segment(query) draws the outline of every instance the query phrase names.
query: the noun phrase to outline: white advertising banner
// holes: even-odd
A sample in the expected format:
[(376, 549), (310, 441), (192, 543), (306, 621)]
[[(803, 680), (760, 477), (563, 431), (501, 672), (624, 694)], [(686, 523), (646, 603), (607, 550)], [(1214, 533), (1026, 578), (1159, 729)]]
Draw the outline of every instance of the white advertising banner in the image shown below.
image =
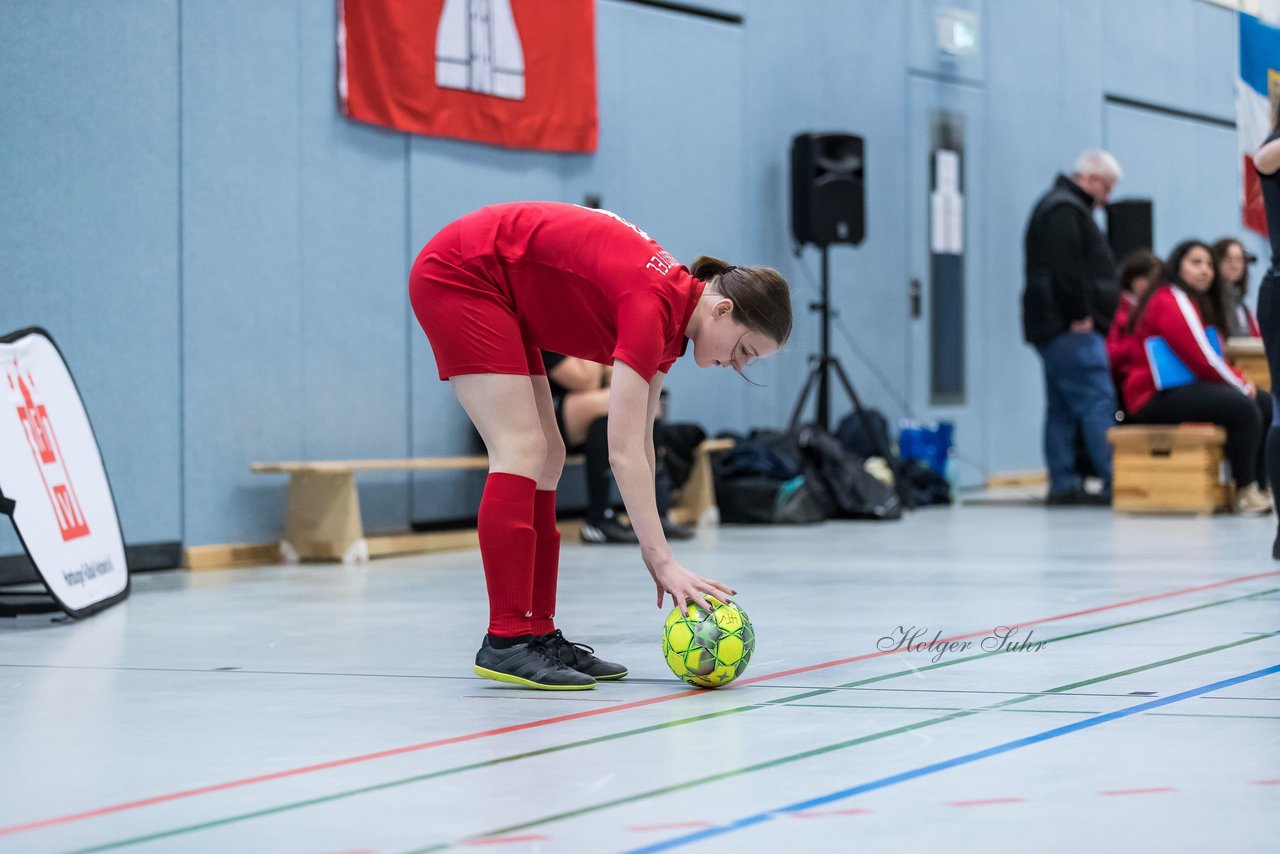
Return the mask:
[(73, 378), (55, 343), (46, 331), (32, 327), (0, 338), (0, 512), (8, 514), (36, 571), (58, 604), (72, 616), (85, 616), (124, 598), (128, 592), (128, 574), (117, 512), (93, 430)]

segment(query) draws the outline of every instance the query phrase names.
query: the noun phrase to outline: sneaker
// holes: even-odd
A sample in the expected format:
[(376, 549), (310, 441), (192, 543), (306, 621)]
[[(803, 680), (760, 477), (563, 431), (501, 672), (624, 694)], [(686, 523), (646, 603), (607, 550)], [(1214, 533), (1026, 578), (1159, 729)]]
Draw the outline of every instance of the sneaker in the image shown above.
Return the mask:
[(601, 660), (595, 656), (593, 648), (584, 644), (570, 642), (563, 635), (559, 629), (540, 638), (548, 650), (561, 662), (576, 671), (598, 680), (620, 680), (628, 674), (628, 669), (622, 665)]
[(1255, 482), (1239, 490), (1236, 499), (1236, 512), (1241, 515), (1252, 516), (1260, 516), (1269, 514), (1272, 509), (1271, 501)]
[(696, 533), (693, 528), (670, 521), (664, 517), (662, 520), (662, 526), (666, 540), (688, 540), (694, 538)]
[(624, 544), (638, 544), (638, 538), (633, 529), (620, 523), (616, 518), (609, 517), (597, 522), (584, 521), (581, 530), (581, 537), (584, 542), (599, 544), (609, 543)]
[(1079, 488), (1049, 494), (1046, 499), (1046, 506), (1060, 507), (1065, 506), (1109, 506), (1111, 496), (1107, 493), (1091, 493)]
[(551, 650), (545, 640), (545, 636), (535, 636), (530, 641), (502, 649), (492, 646), (487, 634), (476, 656), (474, 670), (477, 676), (530, 688), (549, 690), (584, 690), (594, 688), (595, 679), (564, 664)]

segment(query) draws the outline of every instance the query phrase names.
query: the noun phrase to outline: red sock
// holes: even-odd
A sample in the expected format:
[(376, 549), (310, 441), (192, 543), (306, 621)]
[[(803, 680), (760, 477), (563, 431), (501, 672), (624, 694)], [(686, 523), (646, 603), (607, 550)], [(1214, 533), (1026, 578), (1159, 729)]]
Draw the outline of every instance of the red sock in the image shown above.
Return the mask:
[(478, 514), (478, 534), (490, 608), (489, 634), (505, 637), (531, 634), (531, 625), (536, 537), (533, 526), (536, 481), (509, 473), (495, 472), (488, 475)]
[(559, 554), (561, 537), (556, 524), (556, 490), (538, 490), (535, 494), (533, 524), (537, 537), (534, 565), (532, 611), (532, 631), (535, 636), (554, 632), (554, 614), (556, 601)]

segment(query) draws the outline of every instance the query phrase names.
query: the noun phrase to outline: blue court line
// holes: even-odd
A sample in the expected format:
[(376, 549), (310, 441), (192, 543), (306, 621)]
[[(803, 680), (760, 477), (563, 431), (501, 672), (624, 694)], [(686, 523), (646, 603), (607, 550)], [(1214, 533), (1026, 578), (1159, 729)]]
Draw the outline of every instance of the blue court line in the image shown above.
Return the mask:
[(1280, 672), (1280, 663), (1269, 667), (1114, 712), (1104, 714), (944, 761), (924, 766), (810, 799), (748, 816), (725, 825), (698, 831), (648, 846), (629, 850), (624, 854), (646, 854), (668, 850), (739, 830), (774, 819), (777, 815), (806, 811), (819, 806), (997, 755), (1210, 692)]

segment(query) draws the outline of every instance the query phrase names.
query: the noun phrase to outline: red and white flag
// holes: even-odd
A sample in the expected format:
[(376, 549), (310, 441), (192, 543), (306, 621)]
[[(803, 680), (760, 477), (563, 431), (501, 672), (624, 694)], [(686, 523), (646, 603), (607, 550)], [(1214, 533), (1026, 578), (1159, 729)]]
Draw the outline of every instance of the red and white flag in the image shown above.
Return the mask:
[(338, 0), (339, 96), (343, 112), (351, 118), (414, 133), (490, 143), (509, 147), (582, 152), (596, 150), (598, 131), (596, 98), (594, 0)]
[(1239, 13), (1239, 67), (1235, 84), (1238, 146), (1244, 181), (1243, 226), (1264, 236), (1268, 233), (1260, 182), (1252, 160), (1253, 151), (1267, 138), (1270, 127), (1271, 111), (1276, 100), (1280, 98), (1280, 28), (1243, 13)]

